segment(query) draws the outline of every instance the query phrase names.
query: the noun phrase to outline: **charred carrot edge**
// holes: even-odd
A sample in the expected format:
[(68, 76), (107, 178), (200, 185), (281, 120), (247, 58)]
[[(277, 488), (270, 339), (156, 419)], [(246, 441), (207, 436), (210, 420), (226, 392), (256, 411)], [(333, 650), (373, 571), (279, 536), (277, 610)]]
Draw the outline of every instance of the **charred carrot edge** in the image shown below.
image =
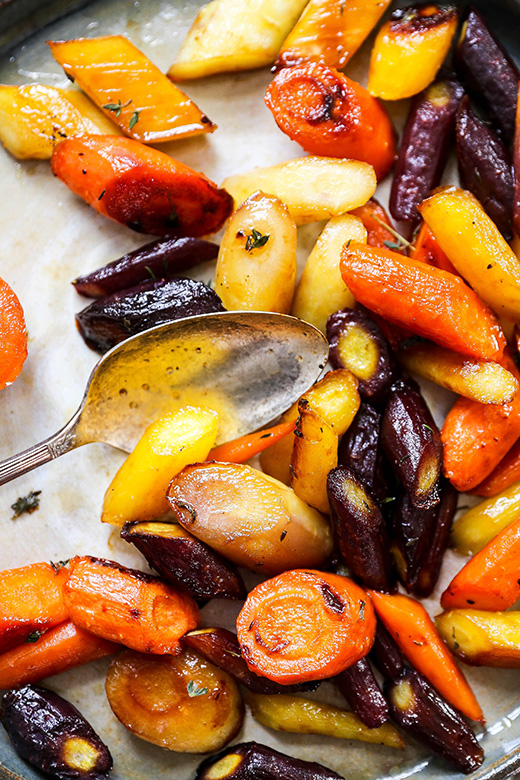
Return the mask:
[(441, 596), (441, 606), (446, 610), (456, 608), (470, 608), (479, 610), (502, 611), (513, 605), (520, 597), (520, 517), (502, 531), (466, 563), (453, 579)]
[(485, 360), (497, 360), (502, 357), (506, 343), (504, 335), (492, 312), (460, 277), (388, 250), (354, 243), (344, 247), (341, 254), (340, 269), (344, 280), (358, 302), (368, 307), (371, 311), (455, 351)]
[(295, 422), (281, 423), (271, 428), (243, 436), (219, 446), (210, 451), (207, 460), (213, 460), (222, 462), (243, 463), (247, 461), (254, 456), (264, 451), (282, 439), (293, 431), (295, 427)]
[(472, 494), (484, 497), (492, 497), (498, 494), (520, 480), (520, 440), (519, 438), (495, 468), (484, 481), (472, 490)]
[[(375, 635), (376, 622), (373, 608), (363, 589), (346, 577), (319, 571), (301, 569), (288, 571), (261, 583), (250, 592), (237, 619), (237, 633), (242, 655), (250, 670), (261, 676), (282, 684), (298, 683), (335, 676), (365, 656), (371, 648)], [(295, 613), (302, 617), (294, 621)]]
[(27, 339), (26, 328), (23, 310), (18, 298), (12, 289), (4, 280), (0, 279), (0, 390), (13, 382), (19, 375), (27, 355)]
[(114, 562), (86, 556), (73, 558), (70, 564), (70, 576), (64, 588), (64, 597), (70, 618), (76, 625), (105, 639), (121, 643), (137, 651), (161, 654), (175, 654), (180, 652), (179, 639), (188, 631), (198, 626), (198, 607), (191, 597), (180, 593), (155, 577), (123, 567)]
[(384, 208), (375, 198), (371, 198), (367, 203), (350, 212), (361, 220), (367, 232), (367, 245), (381, 248), (388, 247), (388, 244), (396, 245), (396, 236), (385, 225), (394, 230), (392, 221)]
[(68, 569), (42, 562), (0, 572), (0, 653), (22, 642), (35, 631), (40, 631), (60, 623), (67, 619), (68, 615), (63, 598), (63, 588), (69, 575)]
[[(470, 491), (482, 483), (493, 471), (520, 436), (520, 391), (510, 404), (482, 404), (472, 400), (460, 397), (447, 415), (441, 433), (443, 445), (443, 472), (458, 491)], [(520, 373), (510, 355), (506, 352), (500, 363), (520, 381)]]
[(460, 275), (440, 246), (427, 224), (423, 222), (416, 236), (410, 256), (412, 259), (423, 262), (460, 277)]
[(21, 644), (0, 655), (0, 689), (5, 690), (21, 685), (37, 682), (42, 679), (90, 662), (114, 653), (119, 649), (119, 645), (100, 638), (76, 626), (69, 620), (48, 630), (34, 642)]
[(426, 677), (442, 696), (457, 709), (472, 720), (485, 722), (482, 710), (465, 677), (458, 667), (453, 657), (439, 635), (433, 622), (422, 605), (413, 598), (400, 594), (390, 595), (368, 590), (377, 615), (409, 661), (417, 670)]

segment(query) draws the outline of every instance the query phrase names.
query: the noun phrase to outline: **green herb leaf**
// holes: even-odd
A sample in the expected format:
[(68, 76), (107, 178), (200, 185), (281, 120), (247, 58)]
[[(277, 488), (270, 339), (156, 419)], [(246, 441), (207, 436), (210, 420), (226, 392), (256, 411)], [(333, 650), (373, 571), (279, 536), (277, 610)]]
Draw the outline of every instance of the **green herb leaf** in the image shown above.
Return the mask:
[(131, 130), (135, 125), (138, 122), (139, 118), (140, 110), (135, 110), (130, 119), (129, 124), (129, 129)]
[(360, 604), (359, 619), (362, 620), (366, 619), (365, 618), (365, 606), (366, 602), (362, 600), (361, 599)]
[(101, 107), (109, 111), (114, 112), (116, 117), (120, 116), (122, 108), (126, 107), (132, 103), (132, 99), (129, 99), (126, 103), (122, 104), (120, 98), (117, 103), (107, 103)]
[(36, 630), (30, 634), (29, 634), (25, 640), (25, 643), (34, 643), (38, 641), (41, 636), (41, 635), (45, 632)]
[(171, 210), (169, 215), (166, 220), (166, 222), (167, 226), (172, 227), (177, 227), (179, 223), (179, 218), (174, 205), (169, 204), (171, 205)]
[(148, 265), (144, 267), (152, 279), (153, 280), (155, 281), (157, 277), (156, 276), (152, 269)]
[(14, 519), (25, 513), (32, 513), (38, 509), (40, 500), (39, 497), (42, 491), (31, 491), (27, 496), (18, 498), (11, 506), (14, 513), (11, 519)]
[(56, 574), (69, 563), (70, 559), (65, 559), (67, 560), (61, 560), (57, 562), (49, 561), (50, 564)]
[(377, 223), (388, 231), (396, 240), (400, 246), (399, 248), (405, 247), (410, 248), (413, 246), (391, 226), (390, 226), (374, 214), (373, 213), (372, 217)]
[(432, 427), (427, 424), (423, 423), (423, 427), (433, 433), (434, 432)]
[(107, 189), (103, 189), (99, 196), (98, 197), (98, 201), (102, 199), (105, 194), (106, 190)]
[(192, 698), (200, 696), (207, 694), (209, 689), (205, 687), (200, 687), (192, 680), (190, 680), (187, 685), (187, 692), (189, 697)]
[(396, 500), (396, 497), (394, 496), (390, 496), (388, 497), (387, 497), (381, 501), (381, 504), (387, 504), (392, 502)]
[(386, 247), (392, 250), (399, 250), (401, 249), (403, 245), (402, 244), (386, 240), (383, 242)]
[(245, 248), (248, 253), (254, 249), (259, 248), (265, 245), (270, 238), (270, 234), (262, 234), (257, 230), (253, 227), (252, 233), (248, 235)]
[(456, 650), (458, 649), (460, 645), (459, 644), (456, 639), (455, 634), (455, 628), (453, 625), (452, 630), (452, 636), (454, 641), (453, 644), (453, 649)]
[(399, 464), (403, 463), (405, 461), (410, 458), (410, 454), (406, 454), (399, 460)]

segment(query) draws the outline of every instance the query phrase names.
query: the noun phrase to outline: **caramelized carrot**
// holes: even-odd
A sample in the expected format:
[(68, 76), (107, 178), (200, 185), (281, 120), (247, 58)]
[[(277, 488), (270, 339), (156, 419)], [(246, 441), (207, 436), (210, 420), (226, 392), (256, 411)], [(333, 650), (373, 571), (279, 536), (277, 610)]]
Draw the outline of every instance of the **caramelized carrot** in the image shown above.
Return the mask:
[(423, 262), (449, 272), (459, 277), (460, 275), (440, 246), (427, 224), (423, 222), (417, 234), (410, 256), (415, 260)]
[(367, 245), (381, 248), (388, 247), (388, 244), (396, 245), (396, 236), (385, 227), (386, 225), (393, 229), (392, 221), (385, 210), (375, 198), (371, 198), (367, 203), (351, 212), (361, 220), (367, 232)]
[(473, 608), (478, 610), (501, 611), (513, 605), (520, 597), (520, 517), (503, 530), (481, 550), (469, 560), (453, 579), (441, 596), (441, 604), (444, 609), (463, 608)]
[(0, 652), (23, 642), (34, 632), (42, 631), (67, 619), (68, 615), (63, 598), (63, 588), (69, 575), (68, 569), (43, 562), (0, 572)]
[[(484, 404), (462, 397), (458, 399), (446, 417), (441, 433), (443, 445), (443, 472), (458, 491), (469, 491), (475, 488), (490, 475), (520, 436), (520, 392), (508, 404)], [(506, 352), (501, 363), (519, 381), (520, 373), (510, 355)]]
[(100, 638), (76, 626), (69, 620), (48, 630), (34, 642), (20, 644), (0, 655), (0, 689), (4, 690), (34, 682), (114, 653), (119, 649), (118, 645)]
[(265, 101), (281, 130), (311, 154), (329, 157), (343, 157), (365, 161), (373, 166), (378, 180), (383, 179), (393, 166), (396, 154), (396, 134), (385, 108), (359, 84), (336, 70), (322, 63), (311, 62), (280, 70), (266, 90)]
[(107, 135), (89, 135), (67, 139), (54, 147), (51, 159), (52, 172), (74, 192), (100, 213), (137, 231), (157, 235), (199, 236), (215, 232), (222, 226), (232, 211), (233, 201), (230, 195), (202, 174), (175, 160), (165, 153), (144, 145), (133, 139)]
[(188, 596), (180, 593), (156, 578), (138, 571), (125, 568), (114, 562), (86, 556), (73, 558), (70, 564), (70, 576), (64, 589), (64, 599), (71, 619), (76, 625), (105, 639), (118, 642), (138, 651), (159, 654), (175, 654), (180, 652), (179, 638), (198, 625), (198, 610), (195, 602)]
[(13, 382), (18, 377), (27, 356), (27, 338), (24, 314), (19, 299), (11, 288), (4, 280), (0, 279), (0, 389), (4, 388)]
[(387, 250), (353, 243), (344, 247), (341, 255), (340, 268), (343, 279), (357, 300), (377, 314), (390, 320), (455, 351), (485, 360), (498, 360), (502, 355), (506, 342), (500, 326), (491, 311), (462, 279), (447, 272)]
[(413, 598), (401, 594), (391, 595), (368, 590), (377, 615), (409, 661), (420, 673), (424, 675), (446, 700), (470, 719), (485, 722), (481, 708), (463, 674), (458, 667), (452, 655), (440, 637), (430, 617), (422, 605)]
[(354, 664), (367, 654), (374, 642), (376, 623), (373, 608), (363, 589), (346, 577), (319, 571), (299, 569), (287, 571), (270, 580), (264, 581), (250, 592), (237, 619), (237, 632), (242, 654), (250, 670), (261, 676), (282, 684), (296, 683), (328, 678), (338, 674)]
[(486, 497), (492, 497), (498, 494), (520, 480), (520, 440), (519, 438), (490, 474), (475, 488), (471, 492), (475, 495)]
[(240, 463), (244, 463), (254, 456), (264, 451), (274, 444), (282, 439), (293, 431), (296, 423), (292, 421), (293, 422), (281, 423), (271, 428), (252, 433), (223, 444), (210, 451), (207, 460), (212, 460), (221, 462)]

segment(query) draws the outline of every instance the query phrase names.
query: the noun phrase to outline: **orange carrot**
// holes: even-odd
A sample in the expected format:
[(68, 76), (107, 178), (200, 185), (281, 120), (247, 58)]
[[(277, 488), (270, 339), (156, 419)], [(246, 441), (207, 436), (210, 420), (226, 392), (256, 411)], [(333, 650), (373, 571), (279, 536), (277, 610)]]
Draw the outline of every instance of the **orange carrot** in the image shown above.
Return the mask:
[(486, 479), (475, 488), (471, 492), (475, 495), (486, 497), (492, 497), (498, 494), (520, 480), (520, 440), (519, 438)]
[(0, 279), (0, 389), (4, 388), (13, 382), (19, 375), (27, 355), (27, 338), (24, 314), (19, 299), (11, 288), (4, 280)]
[(351, 580), (345, 577), (319, 571), (301, 569), (288, 571), (262, 583), (250, 592), (237, 619), (237, 632), (242, 654), (250, 670), (259, 675), (283, 684), (296, 683), (332, 677), (354, 664), (368, 653), (374, 641), (376, 623), (373, 608), (364, 591)]
[(452, 655), (442, 640), (433, 622), (422, 605), (411, 597), (399, 594), (391, 595), (368, 590), (377, 615), (412, 665), (427, 678), (442, 696), (457, 709), (472, 720), (485, 722), (482, 711), (465, 677), (458, 667)]
[(232, 211), (233, 201), (230, 195), (202, 174), (175, 160), (165, 153), (144, 145), (133, 139), (107, 135), (86, 136), (66, 139), (54, 147), (51, 159), (52, 172), (100, 213), (137, 231), (155, 235), (198, 236), (215, 232), (222, 226)]
[(90, 662), (114, 653), (119, 649), (119, 645), (100, 638), (76, 626), (70, 620), (48, 630), (34, 642), (20, 644), (0, 655), (0, 689), (5, 690), (17, 686), (33, 683), (50, 676)]
[(394, 163), (396, 155), (396, 134), (388, 114), (382, 105), (359, 84), (327, 65), (315, 61), (280, 70), (266, 90), (265, 101), (281, 130), (298, 143), (309, 153), (322, 156), (351, 158), (367, 162), (373, 166), (379, 181), (388, 174)]
[(440, 246), (427, 224), (423, 222), (417, 234), (412, 251), (410, 255), (414, 260), (420, 261), (429, 264), (458, 276), (460, 275)]
[(71, 619), (76, 625), (105, 639), (118, 642), (138, 651), (159, 654), (175, 654), (180, 652), (179, 639), (188, 631), (197, 627), (199, 615), (196, 603), (188, 596), (178, 592), (155, 577), (133, 570), (125, 568), (114, 562), (87, 556), (72, 559), (70, 565), (70, 576), (64, 588), (64, 599)]
[(502, 611), (513, 605), (520, 597), (520, 517), (503, 530), (481, 550), (469, 560), (453, 579), (441, 597), (441, 604), (444, 609), (463, 608), (470, 608), (478, 610)]
[(0, 653), (22, 642), (32, 634), (60, 623), (67, 619), (68, 615), (63, 598), (63, 588), (69, 575), (67, 568), (43, 562), (0, 572)]
[(295, 421), (285, 423), (281, 423), (271, 428), (249, 434), (226, 443), (219, 446), (210, 451), (207, 460), (214, 461), (236, 463), (243, 463), (258, 454), (264, 451), (274, 444), (282, 439), (293, 431), (295, 427)]
[(386, 211), (376, 199), (372, 198), (367, 203), (351, 212), (361, 220), (367, 232), (367, 243), (369, 246), (382, 248), (388, 245), (385, 242), (392, 244), (397, 244), (395, 235), (388, 230), (385, 225), (393, 228), (392, 222)]
[(432, 340), (445, 347), (484, 360), (496, 360), (502, 356), (506, 341), (498, 322), (491, 311), (462, 279), (447, 272), (388, 250), (352, 243), (343, 248), (340, 264), (343, 279), (357, 300), (377, 314)]
[[(458, 491), (470, 491), (488, 477), (520, 436), (520, 392), (514, 398), (509, 404), (482, 404), (466, 398), (460, 397), (447, 415), (441, 433), (443, 445), (443, 472)], [(520, 374), (511, 356), (506, 352), (500, 363), (520, 381)]]

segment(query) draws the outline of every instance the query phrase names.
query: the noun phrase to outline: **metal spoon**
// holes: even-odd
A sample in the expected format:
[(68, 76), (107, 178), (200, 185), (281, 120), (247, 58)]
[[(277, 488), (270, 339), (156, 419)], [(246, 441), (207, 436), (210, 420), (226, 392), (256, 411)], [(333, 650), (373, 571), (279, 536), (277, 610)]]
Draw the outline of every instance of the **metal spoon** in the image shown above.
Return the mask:
[(160, 416), (187, 404), (208, 406), (220, 413), (218, 442), (227, 441), (259, 428), (275, 418), (312, 385), (327, 361), (328, 347), (325, 337), (311, 325), (290, 316), (260, 312), (224, 312), (186, 318), (153, 328), (130, 338), (115, 347), (103, 356), (92, 372), (81, 405), (73, 417), (59, 432), (31, 448), (0, 463), (0, 485), (5, 483), (75, 448), (91, 442), (103, 442), (128, 452), (133, 448), (147, 425)]

